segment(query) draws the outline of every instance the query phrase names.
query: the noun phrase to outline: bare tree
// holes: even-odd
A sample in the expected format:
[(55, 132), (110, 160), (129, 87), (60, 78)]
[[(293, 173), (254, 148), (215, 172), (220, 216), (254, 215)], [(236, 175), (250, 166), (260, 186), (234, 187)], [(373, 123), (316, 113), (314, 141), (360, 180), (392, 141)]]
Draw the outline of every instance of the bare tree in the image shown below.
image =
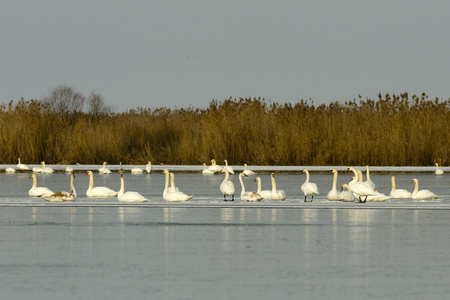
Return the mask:
[(112, 107), (109, 106), (105, 104), (103, 97), (99, 94), (94, 92), (91, 92), (90, 96), (88, 98), (88, 105), (89, 113), (96, 115), (97, 114), (108, 114), (112, 112)]
[(81, 94), (75, 91), (72, 87), (65, 85), (59, 85), (50, 91), (50, 95), (44, 98), (42, 102), (49, 104), (51, 110), (56, 113), (75, 112), (79, 112), (83, 110), (85, 101), (85, 97)]

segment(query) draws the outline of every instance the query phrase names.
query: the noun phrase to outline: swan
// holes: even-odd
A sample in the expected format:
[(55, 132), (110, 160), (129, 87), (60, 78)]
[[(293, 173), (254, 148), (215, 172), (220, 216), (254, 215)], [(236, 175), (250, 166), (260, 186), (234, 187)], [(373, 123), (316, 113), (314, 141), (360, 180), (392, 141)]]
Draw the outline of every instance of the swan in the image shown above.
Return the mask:
[(274, 173), (271, 173), (271, 182), (272, 186), (271, 197), (272, 200), (280, 200), (282, 201), (286, 199), (286, 194), (284, 190), (277, 190), (276, 182)]
[(94, 187), (94, 183), (93, 172), (88, 170), (85, 176), (89, 175), (90, 176), (89, 181), (89, 186), (87, 191), (86, 192), (86, 196), (89, 197), (113, 197), (117, 196), (119, 192), (117, 192), (107, 187), (100, 186)]
[[(362, 171), (358, 170), (357, 169), (358, 178), (356, 178), (356, 181), (352, 179), (352, 182), (350, 183), (356, 182), (360, 183), (364, 184), (370, 188), (374, 190), (374, 193), (371, 195), (366, 196), (364, 202), (368, 201), (377, 202), (385, 201), (391, 198), (389, 197), (391, 196), (386, 196), (385, 194), (378, 192), (380, 191), (375, 190), (373, 186), (367, 181), (363, 182), (362, 180), (363, 174), (362, 176)], [(359, 181), (358, 179), (359, 177)]]
[(26, 165), (22, 164), (20, 158), (18, 158), (18, 161), (17, 168), (22, 171), (28, 171), (30, 170)]
[[(357, 199), (356, 198), (349, 188), (349, 185), (347, 184), (343, 184), (345, 185), (341, 186), (341, 191), (339, 194), (339, 201), (346, 202), (353, 202)], [(344, 188), (348, 188), (347, 189), (345, 192)]]
[(73, 172), (73, 168), (71, 166), (67, 166), (65, 170), (65, 173), (72, 173)]
[(232, 197), (231, 201), (234, 201), (234, 197), (235, 189), (233, 182), (229, 180), (229, 173), (227, 169), (222, 169), (222, 172), (225, 173), (225, 177), (221, 184), (220, 185), (220, 191), (223, 193), (224, 197), (224, 201), (228, 201), (226, 198), (227, 195)]
[(107, 162), (106, 161), (103, 163), (103, 167), (99, 168), (98, 172), (101, 174), (111, 174), (112, 172), (107, 168), (106, 167)]
[(215, 172), (219, 172), (223, 169), (222, 168), (221, 166), (216, 164), (216, 160), (214, 159), (212, 159), (211, 162), (211, 166), (208, 167), (209, 170)]
[(118, 173), (122, 174), (125, 173), (125, 170), (123, 169), (122, 162), (119, 162), (119, 168)]
[(257, 182), (257, 193), (261, 195), (263, 198), (264, 199), (271, 199), (272, 197), (272, 190), (261, 190), (261, 178), (259, 177), (257, 177), (253, 180)]
[(121, 187), (117, 195), (118, 200), (121, 202), (146, 202), (148, 199), (144, 197), (144, 196), (137, 192), (131, 191), (124, 192), (125, 188), (124, 187), (124, 181), (123, 174), (120, 174), (121, 183)]
[[(377, 192), (372, 188), (365, 183), (363, 182), (358, 181), (357, 177), (353, 176), (352, 181), (347, 185), (351, 187), (347, 189), (356, 195), (357, 195), (360, 201), (360, 202), (365, 203), (367, 199), (368, 196), (377, 196)], [(365, 197), (364, 201), (362, 201), (362, 197)]]
[(239, 180), (241, 184), (242, 189), (241, 192), (241, 199), (242, 201), (253, 202), (258, 202), (262, 200), (263, 198), (261, 195), (256, 192), (247, 192), (245, 191), (245, 187), (242, 178), (243, 176), (247, 176), (243, 173), (240, 173), (239, 176)]
[(46, 174), (50, 174), (54, 172), (54, 170), (52, 168), (48, 167), (46, 167), (45, 162), (46, 161), (42, 161), (41, 163), (42, 165), (42, 169), (41, 173)]
[(133, 167), (131, 170), (131, 173), (134, 174), (143, 174), (144, 172), (145, 171), (141, 168), (137, 167)]
[(173, 173), (169, 173), (170, 181), (170, 182), (169, 192), (179, 192), (179, 190), (177, 186), (176, 188), (174, 177), (175, 177)]
[(29, 191), (29, 196), (32, 197), (46, 197), (51, 195), (55, 193), (48, 188), (46, 187), (37, 187), (37, 183), (36, 176), (35, 174), (31, 174), (29, 178), (31, 178), (33, 179), (33, 183), (32, 187)]
[[(164, 173), (166, 177), (166, 180), (169, 180), (170, 177), (170, 187), (168, 187), (167, 192), (179, 192), (179, 190), (175, 185), (174, 176), (170, 176), (171, 173), (166, 169), (164, 169), (162, 173)], [(166, 192), (166, 190), (163, 191)]]
[(392, 188), (389, 196), (392, 198), (411, 198), (412, 196), (411, 192), (408, 191), (404, 189), (396, 189), (395, 179), (395, 175), (391, 177), (391, 182)]
[(225, 164), (224, 168), (226, 168), (229, 172), (230, 174), (234, 174), (234, 171), (232, 167), (228, 165), (228, 161), (226, 159), (224, 160)]
[(435, 163), (436, 168), (435, 173), (437, 175), (443, 175), (444, 173), (444, 171), (443, 170), (439, 168), (438, 163)]
[(163, 173), (165, 173), (165, 187), (163, 193), (163, 198), (165, 201), (174, 202), (188, 201), (189, 200), (194, 196), (192, 195), (188, 195), (184, 193), (179, 191), (171, 192), (169, 189), (169, 177), (173, 177), (174, 175), (173, 173), (169, 173), (169, 171), (164, 169)]
[(339, 200), (339, 194), (337, 190), (337, 184), (338, 172), (337, 170), (333, 168), (329, 173), (331, 173), (333, 174), (333, 178), (332, 189), (329, 191), (327, 196), (328, 200), (334, 201)]
[(301, 189), (303, 192), (305, 196), (305, 198), (304, 202), (307, 202), (307, 196), (311, 196), (311, 203), (313, 200), (314, 195), (320, 194), (319, 193), (318, 188), (316, 184), (311, 182), (309, 182), (309, 172), (306, 168), (302, 170), (304, 171), (302, 172), (306, 174), (306, 179), (304, 183), (302, 184)]
[(202, 174), (207, 175), (214, 175), (218, 173), (218, 172), (211, 171), (210, 169), (206, 167), (206, 163), (203, 163), (204, 169), (202, 170)]
[(77, 197), (76, 191), (74, 185), (74, 177), (75, 177), (74, 173), (71, 173), (70, 183), (71, 191), (72, 192), (57, 192), (51, 195), (44, 198), (46, 201), (53, 202), (58, 202), (75, 201)]
[(10, 167), (9, 167), (5, 169), (5, 173), (15, 173), (16, 171), (14, 168)]
[(243, 173), (247, 176), (255, 175), (256, 173), (253, 171), (248, 169), (248, 168), (247, 164), (244, 164), (244, 168)]
[(375, 189), (375, 183), (371, 180), (370, 175), (369, 169), (369, 165), (366, 165), (366, 178), (367, 178), (365, 182), (367, 184), (374, 189)]
[(33, 167), (32, 171), (35, 173), (42, 173), (42, 168), (43, 170), (42, 166), (42, 162), (41, 161), (41, 166)]
[(148, 175), (149, 174), (150, 174), (152, 170), (152, 166), (150, 161), (149, 160), (145, 168), (145, 169)]
[(415, 188), (413, 192), (412, 193), (412, 198), (413, 200), (428, 199), (434, 199), (439, 197), (429, 190), (419, 190), (418, 178), (414, 178), (411, 183), (415, 183)]

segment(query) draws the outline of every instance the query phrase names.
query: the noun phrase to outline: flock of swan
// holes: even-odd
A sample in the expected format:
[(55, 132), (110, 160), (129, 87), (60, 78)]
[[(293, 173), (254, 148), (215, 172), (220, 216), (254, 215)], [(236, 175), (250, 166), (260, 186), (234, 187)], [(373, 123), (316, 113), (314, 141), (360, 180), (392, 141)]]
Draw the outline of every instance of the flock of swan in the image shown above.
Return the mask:
[[(370, 177), (369, 166), (366, 166), (366, 178), (364, 182), (362, 172), (350, 166), (347, 170), (354, 174), (351, 181), (344, 184), (338, 189), (337, 184), (338, 172), (335, 168), (330, 171), (333, 176), (332, 188), (327, 195), (327, 200), (348, 202), (385, 201), (392, 198), (410, 198), (414, 200), (432, 199), (439, 198), (435, 193), (425, 189), (419, 190), (419, 183), (416, 177), (412, 181), (415, 185), (414, 190), (410, 192), (404, 189), (396, 189), (395, 176), (391, 176), (391, 184), (392, 188), (390, 194), (386, 195), (376, 190), (375, 184)], [(60, 191), (55, 193), (48, 188), (38, 186), (35, 173), (53, 173), (54, 169), (47, 167), (43, 161), (40, 167), (36, 167), (31, 170), (21, 162), (19, 157), (17, 167), (20, 171), (33, 171), (30, 177), (34, 181), (28, 195), (32, 197), (41, 197), (50, 202), (57, 202), (76, 201), (77, 193), (74, 184), (75, 175), (72, 169), (68, 167), (65, 172), (70, 173), (70, 192)], [(271, 172), (271, 190), (261, 190), (261, 177), (256, 177), (257, 191), (247, 191), (244, 184), (243, 178), (257, 174), (248, 168), (247, 164), (244, 164), (244, 169), (238, 177), (241, 187), (240, 200), (247, 202), (258, 202), (264, 199), (279, 201), (287, 199), (285, 191), (277, 189), (275, 174)], [(93, 171), (87, 171), (85, 176), (90, 176), (88, 188), (86, 192), (86, 197), (116, 197), (121, 202), (144, 202), (149, 200), (137, 192), (129, 191), (125, 192), (125, 187), (122, 164), (119, 169), (121, 184), (119, 192), (107, 187), (99, 186), (94, 186)], [(215, 159), (212, 158), (210, 167), (203, 163), (204, 168), (202, 172), (205, 175), (225, 174), (224, 180), (220, 184), (219, 189), (223, 196), (224, 201), (234, 201), (236, 190), (234, 184), (230, 179), (230, 174), (234, 174), (234, 170), (228, 164), (227, 160), (224, 160), (225, 166), (218, 165)], [(163, 195), (164, 201), (173, 202), (188, 201), (194, 196), (183, 193), (175, 185), (175, 175), (164, 168), (165, 180)], [(301, 171), (307, 176), (300, 188), (304, 195), (304, 202), (313, 201), (315, 195), (320, 194), (316, 183), (310, 181), (310, 173), (306, 168)], [(145, 170), (137, 167), (131, 169), (131, 173), (137, 174), (148, 173), (152, 171), (151, 162), (147, 163)], [(98, 170), (98, 174), (109, 174), (113, 173), (106, 166), (106, 161)], [(443, 175), (443, 171), (436, 162), (436, 175)], [(13, 173), (10, 169), (4, 172)]]

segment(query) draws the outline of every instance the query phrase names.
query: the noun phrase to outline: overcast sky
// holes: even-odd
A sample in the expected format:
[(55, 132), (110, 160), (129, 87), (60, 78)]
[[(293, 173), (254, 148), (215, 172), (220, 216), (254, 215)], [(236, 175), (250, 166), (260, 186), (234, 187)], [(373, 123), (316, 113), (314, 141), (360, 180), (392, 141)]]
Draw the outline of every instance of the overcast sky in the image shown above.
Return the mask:
[(106, 103), (121, 111), (138, 107), (207, 107), (213, 99), (221, 101), (230, 97), (261, 97), (274, 102), (296, 102), (302, 99), (313, 99), (315, 104), (352, 100), (360, 94), (364, 97), (376, 98), (379, 92), (420, 94), (424, 91), (430, 98), (449, 99), (450, 95), (450, 16), (450, 1), (395, 0), (283, 1), (252, 0), (224, 1), (203, 0), (155, 1), (132, 1), (90, 0), (86, 1), (42, 0), (1, 0), (0, 8), (0, 101), (40, 99), (47, 95), (50, 89), (60, 84), (67, 84), (86, 96), (95, 91), (103, 96)]

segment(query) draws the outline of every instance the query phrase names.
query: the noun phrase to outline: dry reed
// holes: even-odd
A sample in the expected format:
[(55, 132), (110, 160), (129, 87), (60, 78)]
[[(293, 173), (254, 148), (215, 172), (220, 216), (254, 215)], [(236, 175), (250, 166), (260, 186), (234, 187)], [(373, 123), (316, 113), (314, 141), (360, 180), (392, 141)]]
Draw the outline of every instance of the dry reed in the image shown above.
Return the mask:
[(111, 163), (143, 164), (150, 160), (155, 163), (180, 164), (200, 164), (214, 158), (220, 163), (226, 158), (232, 164), (293, 165), (364, 165), (405, 166), (432, 165), (435, 161), (443, 165), (448, 164), (450, 144), (450, 101), (429, 100), (424, 93), (420, 97), (413, 95), (410, 100), (408, 93), (397, 95), (379, 95), (377, 100), (369, 99), (317, 106), (302, 100), (294, 104), (267, 103), (264, 99), (227, 99), (222, 102), (212, 101), (207, 109), (176, 109), (162, 108), (154, 109), (140, 108), (121, 113), (94, 114), (77, 112), (54, 113), (47, 105), (35, 100), (14, 102), (0, 107), (0, 163), (15, 163), (19, 156), (26, 163), (38, 163), (43, 160), (49, 163), (60, 163), (77, 162), (84, 164), (98, 164), (104, 161)]

